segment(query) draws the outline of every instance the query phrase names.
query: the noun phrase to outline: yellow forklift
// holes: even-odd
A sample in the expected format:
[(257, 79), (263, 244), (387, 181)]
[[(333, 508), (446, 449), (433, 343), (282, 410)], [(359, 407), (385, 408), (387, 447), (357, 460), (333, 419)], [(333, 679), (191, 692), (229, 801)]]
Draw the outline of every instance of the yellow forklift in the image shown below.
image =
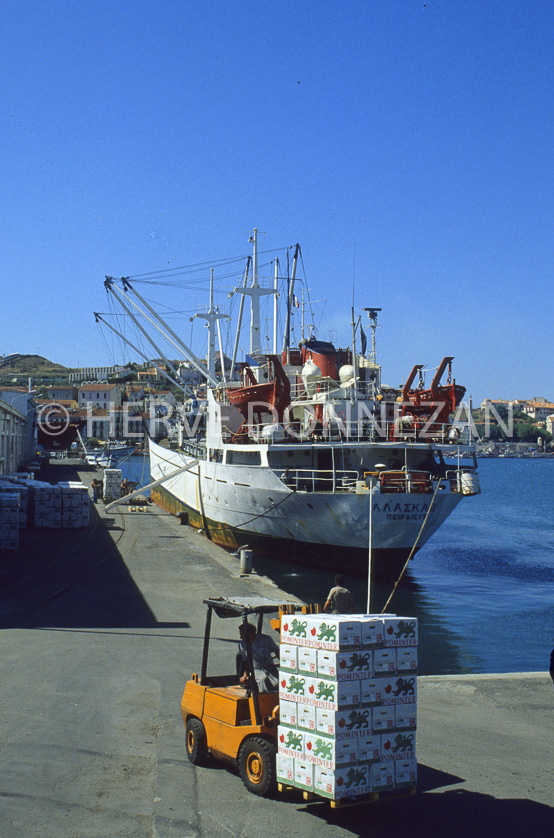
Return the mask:
[[(255, 678), (250, 637), (247, 627), (249, 615), (255, 616), (257, 633), (262, 632), (264, 614), (292, 613), (299, 605), (274, 601), (261, 597), (244, 598), (209, 598), (204, 600), (207, 610), (202, 662), (200, 675), (194, 674), (186, 684), (181, 703), (181, 710), (186, 729), (186, 748), (188, 759), (196, 765), (205, 764), (210, 756), (235, 764), (243, 783), (250, 792), (260, 796), (268, 794), (275, 786), (275, 765), (279, 703), (278, 687), (274, 692), (260, 692)], [(242, 634), (246, 649), (245, 684), (239, 682), (242, 672), (238, 655), (235, 673), (228, 675), (207, 675), (212, 616), (214, 612), (219, 618), (240, 618), (245, 629)], [(273, 628), (279, 628), (280, 616), (270, 622)]]

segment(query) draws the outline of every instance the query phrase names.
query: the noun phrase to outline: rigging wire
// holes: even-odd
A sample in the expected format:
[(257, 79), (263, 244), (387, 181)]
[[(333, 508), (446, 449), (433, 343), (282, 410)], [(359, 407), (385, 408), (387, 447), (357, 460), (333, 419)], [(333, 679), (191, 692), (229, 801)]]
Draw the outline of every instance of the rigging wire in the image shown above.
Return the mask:
[(391, 593), (381, 612), (381, 615), (385, 613), (409, 564), (413, 557), (419, 540), (426, 524), (442, 481), (441, 477), (437, 483), (433, 496), (426, 514), (420, 529), (405, 564), (402, 569), (399, 576), (394, 585)]
[[(228, 259), (213, 260), (182, 266), (178, 266), (161, 270), (126, 276), (125, 279), (143, 283), (162, 284), (167, 284), (163, 282), (163, 277), (183, 276), (198, 273), (205, 270), (209, 267), (217, 268), (238, 263), (244, 263), (248, 256), (241, 256)], [(275, 251), (259, 251), (257, 255), (261, 256), (272, 253), (285, 251), (287, 248), (282, 248)], [(236, 270), (221, 276), (227, 278), (237, 275), (242, 275), (242, 271)], [(260, 263), (259, 268), (264, 268), (272, 264), (273, 259), (267, 262)], [(194, 282), (209, 282), (209, 277), (203, 279), (197, 278)]]

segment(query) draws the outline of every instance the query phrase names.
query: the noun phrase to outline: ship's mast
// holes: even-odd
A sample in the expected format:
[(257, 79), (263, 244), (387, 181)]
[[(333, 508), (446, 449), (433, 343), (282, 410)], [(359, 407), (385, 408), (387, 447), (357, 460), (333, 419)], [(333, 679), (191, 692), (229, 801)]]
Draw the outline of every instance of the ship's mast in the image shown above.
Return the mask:
[(290, 336), (291, 320), (292, 306), (294, 298), (294, 286), (296, 275), (298, 256), (300, 250), (300, 246), (298, 243), (295, 247), (295, 251), (293, 259), (292, 272), (288, 281), (287, 296), (287, 312), (284, 336), (283, 345), (283, 352), (286, 352), (286, 363), (289, 364), (290, 360)]
[(370, 323), (370, 327), (372, 331), (372, 349), (370, 359), (370, 363), (372, 366), (376, 366), (376, 336), (377, 320), (378, 312), (383, 310), (380, 308), (365, 308), (362, 310), (367, 311)]
[(277, 316), (278, 312), (277, 308), (278, 288), (278, 274), (279, 262), (278, 258), (275, 259), (274, 274), (274, 296), (273, 319), (273, 348), (272, 350), (273, 354), (277, 355)]
[(274, 288), (263, 288), (258, 285), (258, 257), (257, 242), (258, 230), (254, 227), (253, 234), (249, 240), (253, 245), (253, 270), (252, 285), (249, 287), (235, 288), (234, 292), (249, 296), (251, 300), (251, 317), (250, 346), (249, 353), (254, 356), (261, 354), (260, 307), (260, 297), (269, 294), (275, 294)]
[(207, 366), (209, 374), (215, 379), (215, 350), (216, 330), (219, 334), (222, 378), (224, 378), (224, 369), (223, 348), (221, 344), (221, 338), (219, 330), (219, 319), (230, 319), (229, 315), (224, 314), (219, 312), (219, 308), (214, 305), (214, 296), (213, 292), (214, 278), (214, 269), (210, 268), (210, 300), (209, 311), (195, 314), (194, 317), (198, 317), (207, 321), (209, 333), (208, 345)]

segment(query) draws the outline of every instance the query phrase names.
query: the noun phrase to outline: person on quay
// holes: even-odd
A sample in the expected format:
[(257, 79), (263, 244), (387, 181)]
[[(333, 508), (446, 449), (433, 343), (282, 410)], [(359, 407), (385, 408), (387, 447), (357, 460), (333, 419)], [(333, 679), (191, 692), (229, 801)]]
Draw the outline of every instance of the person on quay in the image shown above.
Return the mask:
[[(279, 647), (272, 637), (261, 633), (257, 633), (254, 625), (248, 623), (246, 629), (249, 636), (255, 678), (259, 692), (270, 692), (276, 690), (278, 686)], [(241, 670), (240, 682), (243, 686), (248, 687), (249, 675), (247, 670), (248, 664), (248, 658), (244, 624), (240, 624), (239, 629), (240, 639), (237, 656), (237, 663)]]
[(330, 591), (324, 606), (324, 611), (330, 611), (334, 614), (354, 613), (354, 604), (351, 592), (344, 586), (345, 580), (344, 575), (339, 573), (335, 577), (335, 586)]
[(101, 480), (94, 478), (91, 485), (93, 494), (93, 502), (95, 503), (102, 499), (103, 488), (103, 484)]

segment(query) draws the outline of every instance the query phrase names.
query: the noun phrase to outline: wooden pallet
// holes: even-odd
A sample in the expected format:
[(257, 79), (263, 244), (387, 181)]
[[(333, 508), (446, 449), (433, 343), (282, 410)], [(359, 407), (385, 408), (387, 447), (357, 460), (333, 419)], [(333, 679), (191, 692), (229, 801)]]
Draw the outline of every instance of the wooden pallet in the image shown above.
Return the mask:
[(302, 791), (302, 796), (305, 801), (327, 801), (332, 809), (344, 808), (378, 802), (384, 800), (400, 798), (416, 795), (416, 787), (411, 787), (389, 790), (382, 792), (370, 792), (369, 794), (345, 798), (331, 799), (317, 793), (305, 790), (286, 784), (278, 783), (277, 788), (279, 793), (295, 790)]

